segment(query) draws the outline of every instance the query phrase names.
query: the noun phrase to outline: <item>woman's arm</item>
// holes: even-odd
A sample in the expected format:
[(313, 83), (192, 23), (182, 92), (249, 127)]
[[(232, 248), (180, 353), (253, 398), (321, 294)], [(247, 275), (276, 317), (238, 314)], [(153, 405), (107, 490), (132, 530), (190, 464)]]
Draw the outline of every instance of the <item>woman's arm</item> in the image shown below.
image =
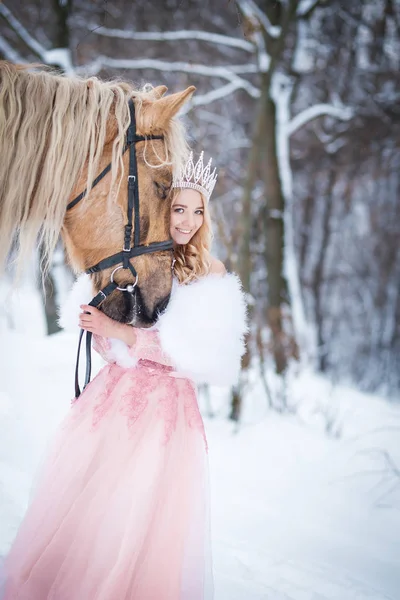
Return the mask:
[[(114, 355), (114, 359), (120, 364), (125, 367), (132, 366), (132, 361), (128, 358), (149, 360), (169, 366), (174, 366), (169, 356), (163, 351), (157, 330), (141, 329), (135, 329), (132, 325), (120, 323), (107, 316), (99, 310), (88, 305), (80, 305), (85, 312), (80, 315), (79, 322), (80, 327), (93, 333), (94, 337), (94, 348), (108, 360), (110, 356)], [(115, 343), (115, 340), (119, 340), (122, 344)]]
[(96, 308), (89, 305), (81, 305), (80, 307), (84, 312), (80, 314), (79, 321), (79, 326), (83, 329), (103, 338), (111, 338), (118, 339), (124, 342), (129, 346), (135, 345), (136, 339), (136, 333), (134, 327), (128, 324), (120, 323), (112, 319)]

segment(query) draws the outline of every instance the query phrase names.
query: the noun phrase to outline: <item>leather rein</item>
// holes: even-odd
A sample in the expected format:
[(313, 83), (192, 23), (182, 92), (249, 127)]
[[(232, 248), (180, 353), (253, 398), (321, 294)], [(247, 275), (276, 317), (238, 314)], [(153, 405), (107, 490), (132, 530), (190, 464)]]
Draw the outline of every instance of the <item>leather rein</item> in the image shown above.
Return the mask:
[[(162, 135), (155, 135), (143, 136), (137, 135), (135, 109), (132, 97), (128, 103), (130, 114), (130, 124), (127, 131), (126, 142), (123, 152), (129, 151), (128, 199), (127, 208), (127, 223), (124, 227), (124, 240), (122, 250), (102, 260), (84, 271), (88, 274), (96, 273), (108, 268), (115, 267), (110, 276), (110, 282), (98, 292), (88, 304), (96, 308), (115, 290), (132, 294), (138, 283), (138, 274), (129, 259), (144, 254), (174, 249), (172, 240), (160, 242), (153, 242), (147, 245), (140, 245), (140, 212), (136, 143), (152, 139), (164, 139)], [(86, 333), (86, 368), (84, 389), (90, 381), (91, 375), (91, 347), (92, 333), (81, 329), (79, 337), (75, 374), (75, 398), (81, 394), (78, 375), (81, 345), (84, 334)], [(126, 288), (119, 287), (114, 280), (114, 274), (121, 269), (128, 269), (135, 278), (134, 284), (128, 284)], [(67, 205), (67, 210), (74, 208), (88, 193), (86, 189)], [(111, 169), (111, 163), (93, 180), (92, 189), (100, 182)], [(133, 246), (132, 243), (132, 230), (133, 232)]]

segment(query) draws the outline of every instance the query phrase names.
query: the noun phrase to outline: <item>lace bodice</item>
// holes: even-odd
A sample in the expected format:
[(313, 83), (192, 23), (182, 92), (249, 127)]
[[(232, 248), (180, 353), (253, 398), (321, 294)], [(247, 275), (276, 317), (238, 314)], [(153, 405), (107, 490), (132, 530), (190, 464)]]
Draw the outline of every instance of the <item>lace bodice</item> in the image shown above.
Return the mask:
[[(135, 328), (136, 338), (136, 343), (132, 346), (128, 346), (124, 344), (127, 353), (132, 359), (141, 360), (147, 360), (167, 366), (174, 366), (172, 360), (163, 350), (160, 343), (159, 334), (157, 329), (147, 329)], [(115, 354), (112, 340), (94, 334), (93, 339), (93, 347), (107, 362), (114, 363), (116, 362)], [(119, 342), (120, 346), (124, 343)]]

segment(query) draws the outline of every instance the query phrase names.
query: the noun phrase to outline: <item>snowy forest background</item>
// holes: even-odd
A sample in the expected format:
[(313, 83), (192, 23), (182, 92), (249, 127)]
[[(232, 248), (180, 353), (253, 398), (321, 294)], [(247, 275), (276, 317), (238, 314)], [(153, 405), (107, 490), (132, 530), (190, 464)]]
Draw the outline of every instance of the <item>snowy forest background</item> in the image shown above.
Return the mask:
[[(215, 254), (240, 275), (249, 301), (251, 325), (240, 385), (236, 390), (201, 389), (200, 399), (210, 450), (213, 538), (216, 600), (398, 600), (400, 596), (400, 404), (400, 150), (400, 0), (6, 0), (0, 3), (0, 57), (16, 62), (41, 62), (73, 74), (164, 84), (173, 92), (194, 84), (198, 89), (184, 116), (193, 147), (214, 158), (220, 174), (211, 204), (215, 228)], [(12, 292), (12, 266), (0, 279), (0, 329), (2, 344), (0, 367), (0, 595), (1, 599), (1, 556), (6, 554), (29, 502), (34, 473), (57, 426), (70, 407), (77, 336), (58, 330), (56, 312), (73, 280), (60, 243), (43, 293), (39, 277), (40, 248), (28, 267), (20, 291)], [(94, 356), (96, 371), (102, 362)]]
[[(17, 0), (0, 4), (0, 55), (15, 62), (39, 61), (57, 66), (68, 73), (125, 78), (138, 83), (166, 84), (171, 92), (195, 84), (198, 90), (186, 117), (192, 144), (215, 158), (221, 172), (212, 204), (216, 236), (216, 252), (229, 268), (239, 272), (250, 298), (252, 327), (241, 387), (233, 399), (232, 418), (240, 417), (240, 404), (248, 379), (245, 368), (257, 362), (269, 404), (282, 411), (288, 408), (284, 393), (278, 393), (267, 379), (266, 369), (285, 374), (293, 361), (304, 360), (335, 381), (347, 381), (362, 389), (397, 398), (400, 386), (400, 249), (399, 152), (400, 6), (397, 0), (272, 0), (154, 1)], [(48, 333), (57, 332), (56, 303), (62, 293), (53, 272), (47, 284), (46, 313)], [(59, 252), (55, 260), (58, 269), (63, 259)]]

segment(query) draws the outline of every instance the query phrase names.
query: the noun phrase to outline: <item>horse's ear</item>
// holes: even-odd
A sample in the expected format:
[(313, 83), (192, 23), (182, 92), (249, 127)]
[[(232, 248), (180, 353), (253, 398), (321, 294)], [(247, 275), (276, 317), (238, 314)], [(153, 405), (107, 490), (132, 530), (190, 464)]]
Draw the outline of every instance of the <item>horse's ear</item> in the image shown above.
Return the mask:
[(163, 85), (161, 85), (153, 88), (152, 92), (157, 99), (158, 99), (165, 95), (165, 94), (168, 90), (167, 86)]
[(157, 123), (162, 128), (167, 128), (170, 120), (191, 97), (196, 89), (194, 86), (190, 86), (186, 90), (161, 98), (153, 103), (152, 111), (153, 113), (152, 117), (153, 123)]

